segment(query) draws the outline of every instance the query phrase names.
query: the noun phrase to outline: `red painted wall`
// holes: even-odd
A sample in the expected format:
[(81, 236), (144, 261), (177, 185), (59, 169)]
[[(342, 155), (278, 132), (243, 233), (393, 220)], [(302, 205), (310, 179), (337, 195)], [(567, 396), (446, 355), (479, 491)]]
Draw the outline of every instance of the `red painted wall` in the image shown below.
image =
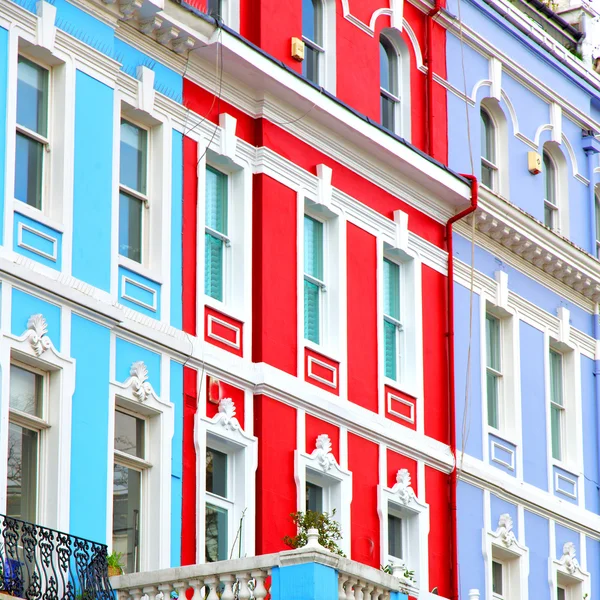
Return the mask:
[(297, 374), (297, 274), (296, 243), (297, 231), (297, 193), (265, 175), (255, 175), (253, 194), (253, 362), (266, 362), (293, 375)]
[(387, 449), (387, 481), (386, 483), (387, 487), (392, 488), (396, 483), (397, 472), (401, 469), (407, 469), (411, 476), (411, 485), (416, 495), (418, 495), (418, 486), (417, 461)]
[(197, 262), (196, 258), (197, 238), (197, 195), (198, 181), (196, 165), (197, 161), (197, 142), (185, 136), (183, 142), (183, 195), (182, 218), (183, 222), (182, 239), (182, 262), (183, 266), (182, 281), (182, 292), (183, 296), (182, 305), (183, 330), (192, 335), (196, 334), (197, 319), (196, 310), (196, 276)]
[(348, 318), (347, 331), (348, 353), (348, 400), (375, 412), (378, 412), (378, 388), (377, 305), (377, 290), (376, 271), (377, 265), (376, 238), (353, 224), (348, 222), (347, 229), (347, 312)]
[(288, 549), (283, 542), (284, 535), (295, 535), (296, 531), (289, 515), (297, 510), (297, 493), (294, 475), (294, 450), (296, 446), (296, 409), (263, 395), (256, 395), (254, 401), (254, 432), (259, 442), (256, 491), (257, 511), (256, 536), (256, 554), (265, 554)]
[(351, 559), (364, 563), (376, 568), (380, 568), (380, 521), (377, 509), (377, 486), (379, 482), (379, 450), (378, 445), (354, 434), (348, 433), (348, 461), (349, 469), (353, 474), (353, 492), (351, 510)]
[(246, 423), (244, 419), (245, 411), (245, 397), (244, 390), (231, 385), (223, 381), (210, 377), (208, 381), (206, 392), (206, 414), (208, 418), (212, 418), (218, 413), (218, 401), (224, 398), (231, 398), (234, 403), (236, 411), (236, 417), (243, 430)]
[(305, 423), (306, 441), (306, 452), (310, 455), (315, 448), (317, 437), (322, 434), (328, 434), (332, 443), (332, 452), (338, 463), (340, 462), (339, 441), (339, 427), (311, 415), (307, 414)]
[(439, 595), (447, 598), (451, 597), (451, 579), (452, 561), (450, 520), (456, 517), (449, 510), (449, 476), (426, 466), (425, 471), (426, 501), (430, 506), (429, 560), (429, 585), (431, 589), (437, 585), (439, 589)]

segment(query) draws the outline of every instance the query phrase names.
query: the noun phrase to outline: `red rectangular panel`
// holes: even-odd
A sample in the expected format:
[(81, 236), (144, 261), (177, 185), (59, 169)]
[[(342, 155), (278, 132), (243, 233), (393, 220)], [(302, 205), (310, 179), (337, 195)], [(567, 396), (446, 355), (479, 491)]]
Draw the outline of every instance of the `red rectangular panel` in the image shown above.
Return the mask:
[(221, 348), (229, 351), (239, 356), (243, 356), (243, 323), (224, 314), (206, 305), (205, 310), (205, 341), (209, 342)]
[(305, 347), (305, 380), (310, 383), (325, 390), (339, 395), (339, 363), (325, 356)]
[(384, 400), (386, 417), (410, 428), (416, 431), (417, 421), (417, 415), (416, 398), (395, 389), (389, 386), (385, 386), (384, 391), (385, 396)]

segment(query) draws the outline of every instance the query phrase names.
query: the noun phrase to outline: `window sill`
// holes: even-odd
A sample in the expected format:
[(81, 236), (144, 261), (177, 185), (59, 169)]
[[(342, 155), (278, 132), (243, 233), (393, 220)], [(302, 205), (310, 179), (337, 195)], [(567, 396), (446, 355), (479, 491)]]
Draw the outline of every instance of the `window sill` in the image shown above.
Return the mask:
[(304, 338), (303, 340), (304, 348), (308, 349), (316, 353), (324, 356), (334, 362), (341, 364), (341, 362), (338, 356), (338, 353), (331, 350), (331, 348), (318, 344)]
[(13, 207), (13, 211), (21, 214), (43, 225), (60, 233), (64, 233), (65, 229), (64, 225), (46, 216), (42, 210), (33, 207), (14, 198)]
[(579, 477), (582, 473), (580, 469), (572, 462), (567, 462), (551, 458), (551, 466), (556, 467), (562, 470), (567, 472), (576, 477)]
[(154, 271), (131, 259), (119, 254), (118, 258), (118, 262), (119, 266), (123, 267), (156, 283), (162, 286), (163, 282), (162, 279), (157, 272)]
[(224, 302), (217, 300), (214, 298), (203, 293), (204, 299), (204, 303), (205, 307), (209, 307), (230, 317), (233, 319), (238, 321), (243, 324), (245, 323), (245, 319), (240, 310)]
[(405, 383), (394, 380), (384, 375), (384, 386), (390, 387), (402, 393), (415, 399), (418, 399), (418, 395), (414, 385), (409, 385)]
[(518, 448), (518, 444), (515, 437), (511, 434), (506, 433), (506, 432), (488, 425), (487, 430), (488, 435), (492, 435)]

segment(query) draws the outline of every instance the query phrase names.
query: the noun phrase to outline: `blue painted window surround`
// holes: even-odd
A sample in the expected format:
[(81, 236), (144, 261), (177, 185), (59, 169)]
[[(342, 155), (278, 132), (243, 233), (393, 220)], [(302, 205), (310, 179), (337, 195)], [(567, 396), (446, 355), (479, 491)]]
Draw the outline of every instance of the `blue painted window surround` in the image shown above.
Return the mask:
[(227, 175), (211, 167), (207, 167), (206, 172), (205, 230), (205, 293), (209, 296), (223, 302), (224, 294), (224, 276), (225, 248), (231, 244), (228, 235), (228, 187), (229, 183)]
[(563, 355), (555, 350), (550, 349), (549, 361), (550, 365), (550, 390), (551, 412), (551, 429), (552, 457), (557, 460), (562, 460), (563, 448), (563, 437), (565, 410), (564, 399)]
[(502, 374), (501, 355), (501, 323), (499, 319), (488, 313), (486, 315), (486, 374), (487, 396), (488, 425), (499, 430), (499, 424), (500, 418), (499, 409), (500, 387)]
[(206, 533), (205, 548), (206, 562), (214, 562), (228, 559), (228, 540), (229, 516), (233, 505), (229, 498), (230, 492), (228, 484), (229, 458), (227, 454), (211, 448), (206, 449), (206, 485), (207, 499), (205, 517), (205, 529)]
[(380, 94), (381, 124), (387, 129), (393, 132), (396, 130), (396, 115), (398, 114), (400, 106), (399, 87), (399, 70), (400, 62), (396, 51), (390, 40), (384, 35), (380, 35)]
[(399, 376), (400, 348), (400, 338), (402, 330), (401, 315), (400, 288), (400, 265), (384, 258), (383, 271), (384, 301), (384, 321), (383, 325), (384, 333), (384, 365), (385, 376), (396, 381)]
[(310, 81), (318, 85), (321, 85), (320, 74), (324, 51), (323, 44), (323, 8), (321, 0), (303, 0), (302, 5), (302, 28), (303, 40), (305, 44), (305, 54), (303, 62), (303, 75)]
[(18, 63), (17, 86), (17, 118), (15, 172), (15, 198), (38, 209), (42, 208), (44, 162), (44, 156), (48, 143), (48, 93), (49, 71), (19, 55)]
[(325, 288), (324, 277), (324, 260), (323, 251), (324, 245), (323, 240), (324, 230), (323, 223), (305, 214), (304, 219), (304, 337), (316, 344), (320, 344), (321, 324), (321, 314), (322, 294)]
[(148, 150), (148, 132), (144, 129), (125, 120), (121, 120), (120, 133), (120, 188), (119, 211), (119, 253), (141, 264), (143, 257), (143, 209), (147, 202), (147, 172)]

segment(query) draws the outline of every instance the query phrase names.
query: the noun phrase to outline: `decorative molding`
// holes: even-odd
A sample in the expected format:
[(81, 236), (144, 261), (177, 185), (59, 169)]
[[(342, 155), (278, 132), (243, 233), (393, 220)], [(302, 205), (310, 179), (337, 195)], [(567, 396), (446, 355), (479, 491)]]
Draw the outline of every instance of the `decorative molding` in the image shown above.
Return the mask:
[(29, 342), (36, 357), (40, 357), (46, 350), (52, 348), (52, 343), (50, 339), (47, 335), (48, 329), (46, 320), (42, 314), (38, 313), (30, 316), (27, 323), (27, 329), (23, 335)]
[(510, 548), (512, 545), (517, 543), (516, 537), (513, 531), (513, 522), (512, 517), (507, 512), (499, 516), (498, 526), (495, 532), (495, 536), (499, 539), (506, 548)]
[(132, 388), (132, 392), (135, 398), (140, 402), (144, 402), (154, 393), (151, 385), (148, 380), (148, 369), (143, 361), (137, 361), (131, 364), (130, 373), (129, 384)]
[(219, 401), (218, 411), (213, 419), (213, 423), (220, 425), (227, 430), (233, 432), (242, 430), (241, 426), (236, 416), (236, 409), (234, 401), (230, 398), (224, 398)]
[(566, 542), (563, 546), (563, 552), (562, 557), (558, 560), (563, 565), (565, 569), (570, 575), (574, 575), (578, 570), (581, 570), (578, 560), (576, 557), (576, 550), (575, 545), (571, 542)]
[(416, 496), (412, 487), (411, 486), (411, 476), (407, 468), (399, 469), (396, 476), (396, 484), (391, 489), (391, 493), (399, 500), (402, 505), (408, 505)]
[(328, 434), (321, 434), (317, 437), (315, 450), (311, 453), (311, 458), (316, 460), (324, 472), (328, 472), (331, 468), (337, 464), (337, 462), (332, 452), (332, 444)]

